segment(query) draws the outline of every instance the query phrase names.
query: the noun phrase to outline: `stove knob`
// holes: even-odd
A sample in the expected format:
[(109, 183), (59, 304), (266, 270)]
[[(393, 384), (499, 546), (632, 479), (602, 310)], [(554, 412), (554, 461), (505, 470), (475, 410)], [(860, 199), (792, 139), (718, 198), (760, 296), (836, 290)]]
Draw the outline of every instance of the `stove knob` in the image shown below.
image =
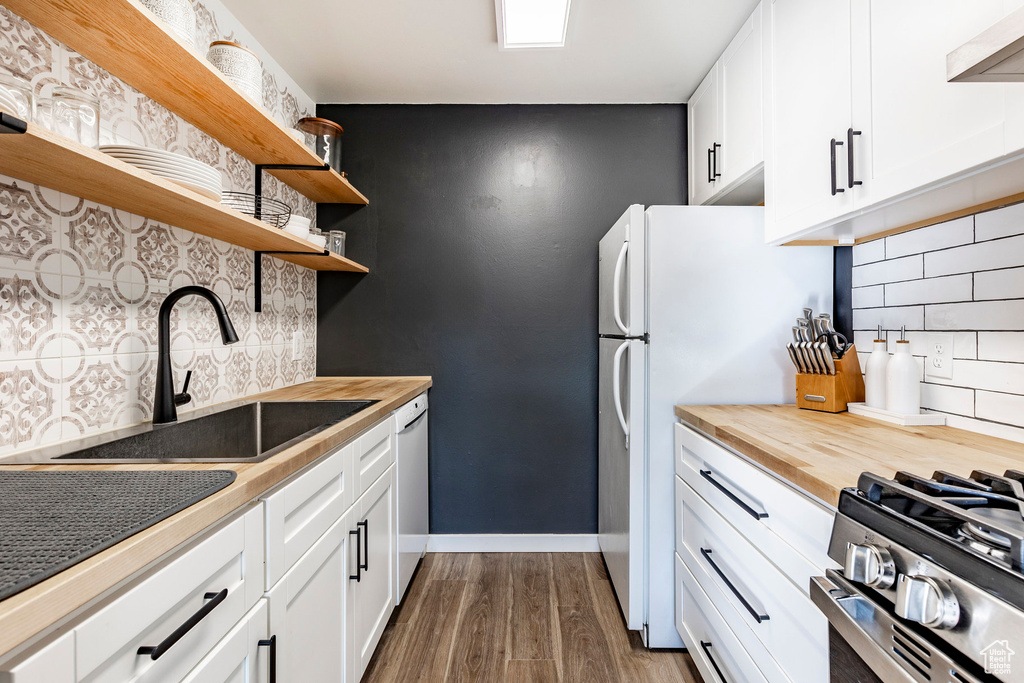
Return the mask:
[(846, 550), (844, 574), (848, 580), (864, 584), (868, 586), (883, 589), (891, 587), (896, 582), (896, 574), (895, 565), (892, 557), (888, 550), (872, 545), (861, 545), (849, 543)]
[(960, 613), (959, 603), (949, 587), (932, 577), (900, 575), (898, 579), (895, 609), (898, 616), (937, 629), (947, 629), (956, 626), (959, 621)]

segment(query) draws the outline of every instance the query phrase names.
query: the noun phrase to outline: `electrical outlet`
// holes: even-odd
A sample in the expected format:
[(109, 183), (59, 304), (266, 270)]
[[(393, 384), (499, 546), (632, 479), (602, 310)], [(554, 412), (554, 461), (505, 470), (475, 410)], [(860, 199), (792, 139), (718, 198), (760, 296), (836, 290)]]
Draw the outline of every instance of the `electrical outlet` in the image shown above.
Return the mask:
[(292, 337), (292, 357), (294, 361), (300, 360), (304, 349), (304, 337), (300, 331), (294, 331)]
[(926, 379), (930, 378), (951, 380), (953, 376), (953, 351), (954, 337), (950, 334), (929, 334), (927, 342), (927, 356), (925, 362), (925, 373)]

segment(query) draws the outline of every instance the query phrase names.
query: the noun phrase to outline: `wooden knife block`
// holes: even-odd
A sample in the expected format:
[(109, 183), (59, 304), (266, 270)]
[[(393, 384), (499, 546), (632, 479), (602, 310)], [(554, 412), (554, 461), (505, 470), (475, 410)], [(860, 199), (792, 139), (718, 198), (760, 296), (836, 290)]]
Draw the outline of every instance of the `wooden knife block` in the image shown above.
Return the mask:
[(828, 375), (797, 373), (796, 378), (797, 406), (804, 409), (833, 413), (845, 412), (849, 403), (865, 401), (865, 388), (856, 348), (852, 345), (842, 358), (834, 361), (837, 371), (836, 375)]

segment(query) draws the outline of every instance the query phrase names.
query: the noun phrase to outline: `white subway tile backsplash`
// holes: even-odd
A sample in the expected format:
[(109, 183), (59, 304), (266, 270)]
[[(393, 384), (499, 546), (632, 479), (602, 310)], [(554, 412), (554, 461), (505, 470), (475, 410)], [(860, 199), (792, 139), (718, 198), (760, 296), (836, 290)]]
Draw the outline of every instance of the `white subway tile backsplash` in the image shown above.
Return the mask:
[(1024, 429), (1009, 425), (978, 419), (953, 415), (947, 415), (947, 426), (1014, 441), (1024, 442)]
[(976, 238), (979, 242), (1013, 235), (1024, 234), (1024, 203), (1021, 203), (981, 213), (975, 215)]
[(1020, 394), (1024, 395), (1024, 364), (1005, 363), (985, 361), (960, 360), (954, 362), (952, 385), (999, 392)]
[(1024, 264), (1024, 235), (1019, 235), (1014, 237), (968, 245), (924, 254), (925, 277), (933, 277), (961, 273), (966, 273), (1019, 266)]
[(885, 251), (885, 239), (879, 239), (872, 241), (858, 244), (853, 247), (853, 265), (856, 266), (884, 260), (886, 256)]
[(1001, 299), (1024, 298), (1024, 268), (1010, 268), (1008, 269), (980, 272), (974, 274), (974, 299), (979, 300), (996, 300)]
[[(955, 332), (953, 336), (954, 342), (953, 355), (954, 359), (977, 359), (977, 332)], [(910, 342), (910, 354), (917, 356), (927, 356), (938, 339), (938, 334), (948, 335), (948, 332), (936, 333), (908, 331), (905, 338)], [(891, 353), (895, 353), (896, 342), (900, 337), (900, 330), (891, 330), (887, 333), (887, 350)]]
[(860, 287), (852, 289), (852, 305), (854, 309), (881, 307), (885, 305), (884, 296), (884, 285), (877, 285), (869, 287)]
[(985, 391), (978, 391), (976, 398), (976, 417), (997, 422), (1024, 427), (1024, 396), (1002, 393), (997, 393)]
[(1013, 300), (1009, 301), (992, 301), (927, 305), (925, 309), (925, 329), (936, 331), (975, 330), (1008, 331), (1024, 329), (1024, 300)]
[(918, 304), (971, 301), (972, 295), (974, 274), (963, 274), (953, 276), (915, 280), (884, 285), (885, 292), (884, 299), (886, 306), (900, 306)]
[(962, 218), (894, 235), (886, 238), (885, 253), (886, 258), (890, 259), (972, 243), (974, 239), (974, 216), (968, 216)]
[(922, 255), (916, 255), (888, 261), (883, 261), (876, 263), (853, 267), (852, 276), (853, 287), (861, 287), (921, 278), (924, 274)]
[(934, 384), (924, 382), (921, 386), (921, 392), (922, 408), (947, 413), (952, 413), (972, 417), (974, 416), (975, 391), (972, 389)]
[(984, 360), (1024, 363), (1024, 332), (978, 332), (978, 360)]
[(897, 330), (904, 326), (909, 330), (924, 330), (924, 306), (911, 306), (910, 307), (859, 309), (853, 312), (854, 330), (875, 330), (880, 323), (884, 330)]

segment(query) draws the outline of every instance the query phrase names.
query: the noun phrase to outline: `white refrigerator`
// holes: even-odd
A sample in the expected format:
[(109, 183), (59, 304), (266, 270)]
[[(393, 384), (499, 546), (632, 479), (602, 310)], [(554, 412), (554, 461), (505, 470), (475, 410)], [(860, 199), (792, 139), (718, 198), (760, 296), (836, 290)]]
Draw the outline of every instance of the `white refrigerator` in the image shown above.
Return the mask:
[(765, 244), (763, 207), (652, 206), (632, 205), (599, 242), (599, 541), (628, 629), (639, 630), (649, 648), (683, 647), (674, 623), (674, 510), (673, 407), (677, 404), (766, 404), (795, 402), (794, 369), (785, 348), (804, 306), (816, 312), (832, 312), (833, 250), (829, 247), (770, 247)]

